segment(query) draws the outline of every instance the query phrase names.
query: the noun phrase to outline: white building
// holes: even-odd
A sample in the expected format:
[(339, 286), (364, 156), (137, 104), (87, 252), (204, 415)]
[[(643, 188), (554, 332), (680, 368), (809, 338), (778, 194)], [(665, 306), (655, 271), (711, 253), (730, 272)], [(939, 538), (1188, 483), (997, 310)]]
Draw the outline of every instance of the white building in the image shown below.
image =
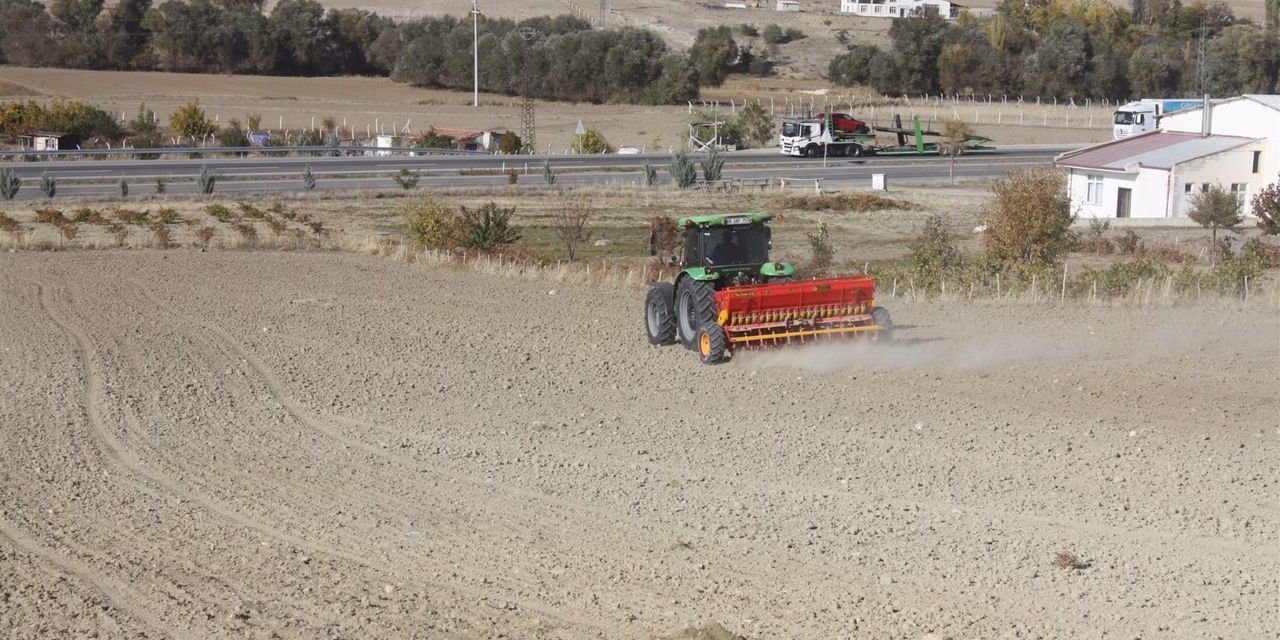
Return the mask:
[(898, 18), (924, 14), (927, 6), (936, 8), (940, 16), (947, 19), (955, 19), (964, 7), (948, 0), (841, 0), (841, 12), (866, 17)]
[(798, 0), (777, 0), (775, 10), (781, 12), (799, 12), (801, 9), (800, 4)]
[(1160, 130), (1063, 154), (1054, 161), (1069, 172), (1068, 188), (1074, 210), (1083, 218), (1169, 218), (1186, 217), (1192, 195), (1216, 184), (1238, 195), (1247, 214), (1249, 201), (1262, 187), (1276, 181), (1280, 163), (1280, 96), (1245, 96), (1213, 103), (1206, 119), (1203, 108), (1183, 111), (1163, 119)]

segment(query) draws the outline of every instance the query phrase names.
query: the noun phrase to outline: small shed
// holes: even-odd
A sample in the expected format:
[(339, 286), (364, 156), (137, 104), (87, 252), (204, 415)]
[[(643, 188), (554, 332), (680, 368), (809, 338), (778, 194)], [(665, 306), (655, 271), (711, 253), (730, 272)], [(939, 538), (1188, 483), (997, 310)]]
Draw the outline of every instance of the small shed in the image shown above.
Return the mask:
[(37, 151), (74, 150), (79, 148), (81, 138), (77, 135), (68, 133), (45, 131), (38, 131), (20, 136), (25, 141), (29, 140), (30, 150)]
[(781, 12), (800, 12), (800, 2), (797, 0), (777, 0), (775, 10)]

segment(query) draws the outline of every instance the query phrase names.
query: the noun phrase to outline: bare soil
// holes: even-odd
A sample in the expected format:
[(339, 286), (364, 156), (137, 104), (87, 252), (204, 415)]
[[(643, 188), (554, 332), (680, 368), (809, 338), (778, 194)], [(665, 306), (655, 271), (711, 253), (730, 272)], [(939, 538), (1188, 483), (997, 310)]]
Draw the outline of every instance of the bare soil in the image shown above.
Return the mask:
[(748, 354), (713, 369), (679, 348), (651, 348), (642, 337), (639, 288), (601, 289), (433, 269), (351, 254), (134, 250), (0, 254), (0, 565), (0, 635), (7, 637), (729, 638), (1274, 637), (1280, 633), (1277, 488), (1280, 402), (1273, 391), (1280, 323), (1273, 311), (1222, 303), (1158, 309), (891, 301), (898, 330), (895, 342)]

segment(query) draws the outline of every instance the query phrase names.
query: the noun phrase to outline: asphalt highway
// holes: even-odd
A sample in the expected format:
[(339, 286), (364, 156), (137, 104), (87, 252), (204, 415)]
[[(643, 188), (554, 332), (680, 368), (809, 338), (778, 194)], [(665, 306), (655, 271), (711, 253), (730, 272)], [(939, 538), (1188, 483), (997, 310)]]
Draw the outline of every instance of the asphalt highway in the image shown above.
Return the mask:
[[(655, 166), (661, 185), (669, 181), (667, 169), (670, 154), (627, 155), (511, 156), (419, 156), (263, 157), (136, 160), (94, 159), (42, 162), (2, 162), (0, 166), (12, 168), (24, 181), (18, 199), (44, 198), (38, 186), (42, 174), (56, 179), (58, 196), (91, 196), (116, 195), (121, 177), (129, 184), (129, 195), (155, 194), (157, 178), (165, 181), (167, 193), (195, 193), (195, 179), (204, 167), (221, 177), (214, 193), (286, 192), (302, 190), (301, 172), (310, 165), (319, 190), (399, 189), (392, 176), (405, 169), (419, 173), (418, 189), (506, 185), (508, 170), (516, 170), (521, 184), (544, 185), (543, 162), (549, 163), (557, 175), (556, 185), (605, 184), (642, 184), (644, 164)], [(775, 187), (783, 177), (791, 186), (812, 188), (816, 178), (824, 189), (870, 186), (872, 174), (884, 174), (889, 182), (934, 182), (948, 178), (947, 158), (908, 156), (889, 157), (809, 159), (787, 157), (769, 148), (725, 153), (724, 178), (752, 181), (770, 180)], [(1073, 148), (1068, 146), (1040, 146), (1002, 149), (992, 154), (966, 155), (956, 159), (955, 174), (958, 179), (990, 178), (1030, 167), (1050, 165), (1054, 156)]]

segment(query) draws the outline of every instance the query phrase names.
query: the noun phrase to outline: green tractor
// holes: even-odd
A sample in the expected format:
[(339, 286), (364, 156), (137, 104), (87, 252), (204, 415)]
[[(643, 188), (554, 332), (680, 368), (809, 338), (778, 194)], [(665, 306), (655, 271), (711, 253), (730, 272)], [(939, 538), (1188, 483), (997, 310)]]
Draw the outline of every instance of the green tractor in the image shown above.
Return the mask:
[(874, 282), (861, 276), (792, 281), (796, 270), (789, 264), (770, 261), (772, 213), (697, 216), (680, 219), (678, 225), (683, 231), (682, 270), (673, 283), (660, 282), (651, 286), (645, 301), (645, 324), (649, 343), (659, 346), (679, 342), (687, 348), (696, 350), (704, 363), (719, 363), (737, 349), (803, 342), (819, 338), (869, 334), (874, 339), (889, 328), (889, 312), (874, 305)]

